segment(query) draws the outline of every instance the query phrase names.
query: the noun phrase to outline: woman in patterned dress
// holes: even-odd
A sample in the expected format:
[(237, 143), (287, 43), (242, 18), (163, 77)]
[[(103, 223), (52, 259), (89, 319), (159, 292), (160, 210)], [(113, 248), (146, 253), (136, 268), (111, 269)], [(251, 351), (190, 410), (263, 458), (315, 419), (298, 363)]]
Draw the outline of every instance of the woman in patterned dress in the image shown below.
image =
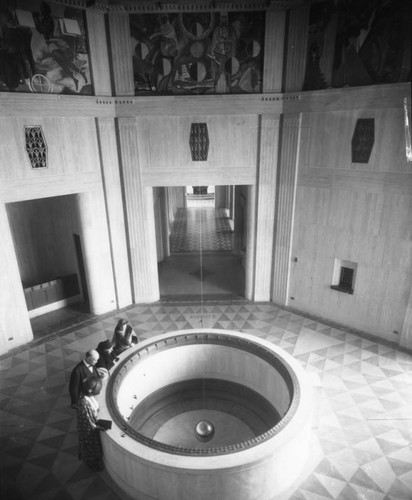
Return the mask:
[(86, 463), (92, 469), (98, 471), (103, 470), (102, 455), (103, 455), (99, 431), (104, 431), (105, 429), (97, 424), (99, 408), (99, 402), (93, 397), (99, 394), (102, 386), (102, 382), (100, 378), (96, 377), (91, 377), (83, 380), (82, 385), (81, 394), (77, 406), (77, 422), (79, 438), (79, 459)]

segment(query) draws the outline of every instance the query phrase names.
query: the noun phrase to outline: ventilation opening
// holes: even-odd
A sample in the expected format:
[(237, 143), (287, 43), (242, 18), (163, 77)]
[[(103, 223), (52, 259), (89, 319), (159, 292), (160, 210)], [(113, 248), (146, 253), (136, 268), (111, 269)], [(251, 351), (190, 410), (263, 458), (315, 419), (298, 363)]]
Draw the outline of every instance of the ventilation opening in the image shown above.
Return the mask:
[(335, 290), (350, 294), (354, 294), (354, 289), (357, 266), (357, 264), (353, 262), (337, 259), (335, 259), (335, 263), (332, 283), (331, 288)]

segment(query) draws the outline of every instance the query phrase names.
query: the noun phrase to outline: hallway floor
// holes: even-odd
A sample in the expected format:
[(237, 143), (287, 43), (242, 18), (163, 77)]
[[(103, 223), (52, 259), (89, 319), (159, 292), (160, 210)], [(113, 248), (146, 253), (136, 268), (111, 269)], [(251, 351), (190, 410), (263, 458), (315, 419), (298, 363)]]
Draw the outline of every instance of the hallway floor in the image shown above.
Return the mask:
[(178, 209), (175, 218), (170, 238), (170, 250), (172, 254), (177, 253), (200, 252), (230, 252), (232, 249), (232, 233), (229, 221), (228, 211), (225, 209), (200, 206), (202, 207), (182, 208)]
[(205, 296), (223, 299), (243, 297), (245, 284), (244, 277), (244, 271), (241, 265), (240, 258), (231, 254), (233, 234), (227, 210), (202, 205), (178, 210), (172, 230), (170, 240), (171, 255), (159, 263), (159, 277), (160, 295), (162, 299), (171, 298), (191, 298), (198, 301)]
[(174, 254), (159, 264), (160, 299), (173, 298), (185, 298), (200, 301), (204, 296), (222, 299), (227, 298), (239, 298), (244, 296), (244, 271), (241, 266), (240, 259), (229, 253), (210, 253), (201, 255), (195, 254)]
[(271, 304), (234, 301), (207, 301), (202, 304), (182, 301), (133, 306), (121, 312), (94, 319), (91, 323), (60, 334), (56, 333), (35, 341), (0, 359), (0, 444), (1, 482), (0, 497), (6, 500), (124, 500), (106, 472), (94, 473), (77, 459), (76, 417), (69, 404), (68, 383), (71, 370), (88, 348), (111, 336), (119, 316), (126, 316), (134, 326), (141, 340), (169, 331), (191, 328), (221, 328), (249, 333), (274, 343), (291, 354), (302, 364), (315, 388), (314, 444), (306, 472), (299, 482), (284, 498), (295, 500), (357, 499), (368, 500), (410, 500), (412, 496), (412, 356), (383, 343), (360, 337), (305, 318)]

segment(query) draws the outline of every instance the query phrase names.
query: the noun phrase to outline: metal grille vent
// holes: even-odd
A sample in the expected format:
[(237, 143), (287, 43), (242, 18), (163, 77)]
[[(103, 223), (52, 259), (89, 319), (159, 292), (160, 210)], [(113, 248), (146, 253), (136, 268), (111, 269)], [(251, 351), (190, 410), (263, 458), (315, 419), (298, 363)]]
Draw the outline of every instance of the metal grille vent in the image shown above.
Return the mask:
[(35, 125), (37, 126), (25, 126), (25, 140), (26, 150), (33, 169), (43, 168), (47, 168), (47, 147), (41, 126)]
[(375, 136), (374, 132), (375, 130), (375, 122), (373, 118), (367, 118), (363, 119), (358, 119), (356, 124), (352, 139), (352, 163), (368, 163), (373, 148)]
[(189, 142), (190, 146), (192, 161), (207, 161), (209, 145), (209, 139), (208, 132), (207, 123), (192, 123), (191, 125), (190, 138)]

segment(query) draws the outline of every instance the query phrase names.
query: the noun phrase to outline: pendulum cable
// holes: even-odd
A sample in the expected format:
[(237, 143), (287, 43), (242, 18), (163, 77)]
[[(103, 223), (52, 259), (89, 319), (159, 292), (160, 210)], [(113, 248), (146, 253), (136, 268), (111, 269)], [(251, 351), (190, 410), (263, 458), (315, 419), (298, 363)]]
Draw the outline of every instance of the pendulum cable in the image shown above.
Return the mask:
[[(202, 244), (203, 246), (202, 235), (202, 224), (203, 210), (204, 209), (200, 208), (200, 220), (199, 229), (200, 231), (199, 236), (200, 258), (200, 318), (201, 328), (203, 329), (204, 325), (203, 324), (203, 266), (203, 249)], [(204, 368), (203, 366), (202, 383), (202, 397), (204, 403), (205, 401), (205, 379)], [(203, 337), (201, 341), (203, 343)]]
[(202, 235), (202, 222), (203, 210), (204, 209), (200, 208), (200, 220), (199, 229), (200, 231), (199, 236), (200, 258), (200, 305), (201, 309), (200, 313), (201, 317), (200, 323), (201, 321), (201, 326), (203, 329), (203, 251), (202, 244), (203, 246)]

